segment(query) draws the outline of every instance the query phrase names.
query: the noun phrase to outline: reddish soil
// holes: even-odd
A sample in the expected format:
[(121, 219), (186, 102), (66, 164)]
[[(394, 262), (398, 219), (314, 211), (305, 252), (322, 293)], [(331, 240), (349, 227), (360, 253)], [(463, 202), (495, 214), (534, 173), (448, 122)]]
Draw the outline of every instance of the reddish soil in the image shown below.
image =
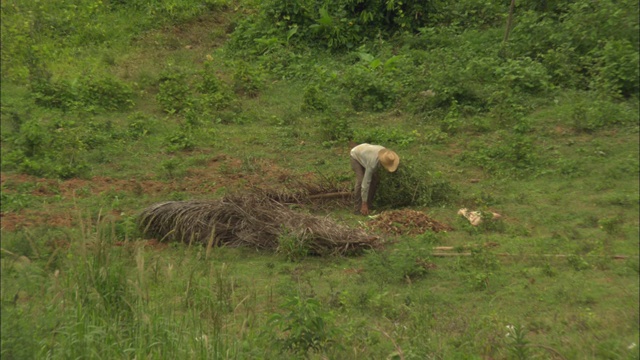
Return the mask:
[[(76, 179), (62, 180), (41, 178), (20, 174), (0, 173), (0, 183), (4, 194), (14, 194), (24, 192), (37, 197), (59, 197), (39, 209), (27, 208), (12, 212), (0, 212), (1, 229), (7, 231), (13, 231), (17, 229), (41, 225), (56, 227), (74, 227), (79, 219), (80, 210), (69, 210), (68, 205), (77, 199), (124, 193), (134, 197), (158, 198), (158, 201), (163, 201), (163, 195), (178, 192), (191, 194), (195, 197), (202, 197), (208, 194), (214, 194), (220, 189), (236, 190), (257, 187), (267, 188), (283, 186), (293, 178), (291, 173), (266, 160), (260, 160), (253, 164), (253, 171), (249, 172), (243, 170), (241, 160), (222, 154), (212, 156), (210, 160), (201, 167), (188, 169), (183, 177), (170, 180), (158, 180), (152, 173), (139, 178), (121, 179), (99, 176), (88, 179)], [(122, 212), (132, 213), (140, 210), (144, 204), (138, 209), (114, 209), (107, 215), (117, 220)], [(314, 174), (304, 174), (303, 179), (311, 179)], [(64, 203), (68, 206), (62, 209), (60, 203)]]

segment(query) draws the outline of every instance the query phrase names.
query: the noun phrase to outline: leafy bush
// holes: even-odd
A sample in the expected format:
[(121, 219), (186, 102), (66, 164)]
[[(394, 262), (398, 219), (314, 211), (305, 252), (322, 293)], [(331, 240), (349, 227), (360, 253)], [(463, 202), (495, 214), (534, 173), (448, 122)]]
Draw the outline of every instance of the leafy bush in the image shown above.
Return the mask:
[(299, 261), (307, 256), (309, 252), (309, 247), (304, 236), (300, 237), (290, 233), (284, 229), (284, 231), (279, 235), (278, 239), (278, 245), (277, 252), (284, 255), (287, 260), (293, 262)]
[(55, 81), (38, 79), (36, 82), (31, 82), (31, 88), (36, 104), (47, 107), (56, 108), (66, 110), (76, 107), (77, 99), (77, 95), (69, 81), (63, 79)]
[(92, 106), (106, 110), (123, 110), (131, 107), (135, 104), (132, 99), (133, 95), (133, 91), (129, 85), (111, 76), (101, 75), (88, 75), (80, 78), (79, 85), (80, 98), (85, 106)]
[[(233, 93), (227, 84), (219, 78), (211, 61), (206, 61), (202, 70), (198, 72), (198, 76), (195, 87), (199, 95), (199, 101), (202, 108), (214, 110), (222, 110), (227, 108), (234, 103), (235, 97)], [(202, 111), (202, 109), (198, 109), (198, 111)]]
[(252, 39), (275, 38), (275, 42), (288, 42), (293, 28), (300, 42), (315, 47), (323, 47), (339, 50), (354, 48), (367, 40), (372, 40), (377, 36), (383, 34), (387, 36), (404, 31), (412, 32), (425, 25), (434, 10), (434, 2), (423, 2), (413, 1), (397, 2), (393, 1), (383, 2), (372, 0), (357, 1), (349, 0), (335, 0), (320, 2), (306, 0), (280, 1), (272, 0), (261, 2), (257, 12), (240, 23), (232, 39), (235, 48), (253, 48)]
[(320, 118), (320, 130), (322, 138), (326, 141), (332, 142), (333, 141), (345, 141), (353, 139), (353, 131), (351, 127), (350, 123), (346, 118), (338, 116), (332, 115), (325, 115)]
[(553, 6), (557, 10), (544, 12), (532, 10), (520, 13), (513, 29), (508, 47), (510, 56), (517, 58), (529, 58), (544, 65), (554, 84), (569, 88), (584, 89), (588, 87), (617, 92), (627, 96), (638, 91), (637, 61), (638, 51), (638, 3), (626, 0), (621, 2), (608, 0), (596, 2), (579, 1)]
[(495, 254), (483, 247), (474, 246), (470, 250), (471, 256), (465, 257), (458, 262), (457, 266), (462, 272), (463, 277), (470, 287), (476, 290), (486, 290), (490, 284), (490, 280), (500, 268), (500, 264)]
[(471, 142), (468, 149), (460, 156), (460, 159), (468, 164), (478, 166), (490, 173), (504, 176), (530, 174), (542, 165), (542, 160), (539, 155), (540, 153), (531, 137), (520, 134), (511, 134), (503, 132), (499, 132), (500, 139), (495, 139), (490, 145), (485, 143), (477, 142)]
[(257, 96), (265, 85), (264, 75), (260, 70), (255, 68), (243, 61), (239, 61), (234, 65), (233, 82), (233, 86), (236, 93), (252, 97)]
[(356, 111), (361, 111), (365, 110), (372, 111), (382, 111), (388, 109), (394, 105), (398, 95), (398, 84), (393, 81), (391, 77), (387, 77), (380, 71), (359, 65), (356, 65), (349, 68), (344, 75), (344, 86), (348, 90), (351, 104)]
[(625, 97), (629, 97), (635, 94), (637, 95), (640, 88), (640, 69), (638, 65), (640, 62), (640, 55), (637, 46), (634, 46), (628, 39), (607, 41), (603, 47), (595, 51), (595, 55), (597, 64), (595, 71), (596, 75), (594, 79), (595, 87), (600, 88), (611, 94), (619, 94)]
[(376, 206), (383, 208), (394, 208), (410, 206), (432, 206), (446, 204), (457, 198), (459, 191), (439, 172), (432, 172), (428, 170), (428, 167), (414, 163), (411, 158), (402, 158), (400, 164), (396, 172), (392, 173), (386, 171), (380, 170), (380, 184), (376, 195), (375, 202)]
[(549, 89), (549, 77), (546, 68), (541, 64), (532, 60), (531, 58), (525, 57), (524, 58), (515, 60), (508, 59), (504, 64), (495, 70), (497, 76), (505, 87), (510, 89), (514, 89), (520, 92), (528, 92), (533, 93), (542, 92)]
[(320, 85), (316, 84), (309, 84), (304, 89), (302, 110), (323, 111), (328, 110), (330, 106), (328, 97), (326, 96), (326, 92), (321, 89)]
[(4, 213), (8, 213), (23, 210), (21, 209), (27, 208), (37, 200), (33, 195), (26, 193), (18, 193), (8, 192), (3, 190), (0, 194), (0, 210)]
[(600, 129), (618, 125), (629, 125), (637, 122), (637, 112), (630, 109), (624, 104), (617, 103), (610, 100), (598, 98), (591, 94), (586, 94), (582, 98), (575, 101), (571, 107), (571, 117), (573, 129), (579, 132), (592, 132)]
[(366, 128), (355, 131), (353, 138), (355, 142), (360, 143), (385, 144), (390, 145), (396, 145), (400, 147), (405, 147), (415, 142), (420, 135), (417, 130), (413, 130), (412, 132), (408, 133), (396, 128), (391, 129), (379, 127), (375, 127), (371, 128)]
[(172, 113), (176, 113), (181, 111), (190, 106), (192, 101), (190, 94), (190, 86), (187, 80), (187, 74), (180, 69), (170, 68), (163, 71), (160, 76), (158, 93), (156, 96), (157, 101), (159, 102), (165, 112)]
[(125, 131), (126, 137), (133, 139), (138, 139), (145, 136), (151, 134), (156, 120), (152, 117), (144, 114), (140, 112), (135, 112), (128, 116), (128, 121), (127, 128)]
[(483, 111), (487, 104), (489, 95), (498, 81), (495, 70), (500, 64), (493, 54), (484, 54), (487, 50), (476, 49), (474, 44), (458, 34), (440, 31), (416, 35), (417, 38), (424, 38), (430, 45), (432, 37), (436, 39), (447, 38), (447, 44), (427, 51), (421, 50), (410, 51), (408, 56), (410, 60), (407, 64), (403, 64), (398, 73), (402, 75), (402, 97), (407, 102), (406, 106), (411, 112), (433, 114), (435, 119), (442, 116), (455, 105), (462, 116), (468, 113), (470, 109), (474, 112)]
[(183, 130), (170, 135), (165, 138), (165, 146), (169, 152), (186, 151), (193, 150), (195, 147), (195, 141), (192, 134), (188, 131)]
[(482, 27), (500, 25), (505, 14), (505, 9), (504, 2), (477, 0), (465, 0), (467, 1), (445, 2), (438, 3), (437, 11), (433, 16), (434, 20), (441, 24), (454, 27), (467, 28)]
[(34, 157), (44, 155), (46, 151), (50, 147), (53, 140), (50, 133), (40, 121), (32, 119), (24, 122), (20, 125), (18, 133), (13, 140), (15, 146), (23, 151), (24, 155), (28, 157)]
[(31, 119), (22, 122), (19, 131), (10, 137), (10, 141), (14, 146), (2, 159), (2, 165), (9, 169), (14, 169), (27, 174), (38, 176), (51, 176), (65, 179), (88, 174), (89, 166), (81, 154), (88, 146), (90, 139), (88, 135), (92, 133), (86, 129), (82, 129), (70, 121), (71, 128), (66, 128), (62, 131), (55, 131), (56, 127), (48, 127), (39, 120)]
[(64, 110), (77, 110), (91, 112), (102, 110), (112, 111), (117, 110), (124, 110), (133, 106), (133, 91), (129, 85), (111, 76), (87, 74), (80, 76), (77, 81), (71, 81), (64, 79), (57, 80), (49, 79), (37, 79), (31, 83), (31, 87), (36, 103), (42, 106), (56, 108)]

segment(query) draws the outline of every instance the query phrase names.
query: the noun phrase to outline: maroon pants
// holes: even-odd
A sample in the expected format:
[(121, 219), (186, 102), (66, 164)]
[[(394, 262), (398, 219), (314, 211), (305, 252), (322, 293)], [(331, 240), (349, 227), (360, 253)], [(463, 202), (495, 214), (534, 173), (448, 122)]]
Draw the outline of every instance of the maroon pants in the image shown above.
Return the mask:
[[(359, 213), (361, 208), (362, 202), (362, 198), (361, 194), (362, 184), (365, 172), (365, 168), (355, 159), (351, 158), (351, 166), (356, 175), (356, 184), (353, 196), (355, 209), (355, 213)], [(368, 196), (367, 203), (370, 208), (374, 200), (375, 195), (379, 180), (378, 172), (374, 171), (368, 192)]]

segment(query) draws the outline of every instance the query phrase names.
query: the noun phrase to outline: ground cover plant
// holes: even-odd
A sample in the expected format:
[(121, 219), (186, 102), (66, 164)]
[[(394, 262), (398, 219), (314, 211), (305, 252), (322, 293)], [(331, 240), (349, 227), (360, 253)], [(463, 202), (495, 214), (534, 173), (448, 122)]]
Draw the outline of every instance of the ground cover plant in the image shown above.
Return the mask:
[[(1, 358), (399, 359), (639, 359), (639, 117), (638, 2), (627, 1), (506, 2), (502, 1), (229, 1), (225, 0), (119, 1), (61, 0), (43, 2), (8, 0), (1, 5), (1, 105), (0, 291)], [(397, 174), (383, 174), (371, 217), (353, 215), (350, 190), (355, 180), (349, 165), (350, 146), (363, 142), (378, 143), (396, 151), (402, 160)], [(462, 208), (478, 211), (484, 220), (475, 226), (457, 212)]]

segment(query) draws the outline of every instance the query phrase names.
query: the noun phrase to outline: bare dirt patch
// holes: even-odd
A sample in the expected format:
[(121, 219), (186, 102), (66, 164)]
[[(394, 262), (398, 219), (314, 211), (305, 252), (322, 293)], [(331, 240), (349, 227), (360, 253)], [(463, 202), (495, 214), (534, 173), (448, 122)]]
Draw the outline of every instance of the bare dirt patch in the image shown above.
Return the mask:
[[(315, 174), (309, 173), (297, 175), (267, 159), (258, 159), (250, 163), (224, 154), (212, 154), (210, 158), (200, 166), (187, 169), (184, 176), (165, 180), (157, 179), (155, 174), (142, 175), (136, 178), (124, 179), (101, 176), (95, 176), (89, 179), (75, 179), (63, 180), (42, 178), (22, 174), (0, 173), (0, 179), (3, 193), (14, 194), (24, 192), (42, 199), (48, 204), (38, 209), (27, 207), (17, 211), (0, 213), (1, 227), (4, 231), (14, 231), (21, 228), (35, 226), (74, 226), (74, 219), (78, 219), (78, 214), (70, 214), (67, 206), (60, 206), (79, 199), (84, 199), (109, 195), (128, 196), (138, 198), (155, 198), (159, 200), (167, 199), (172, 193), (181, 193), (194, 198), (218, 197), (218, 191), (224, 188), (230, 192), (246, 192), (258, 189), (279, 194), (305, 184), (313, 184), (318, 181)], [(111, 209), (110, 213), (116, 221), (123, 211), (128, 213), (140, 211), (144, 204), (138, 209)], [(44, 200), (56, 196), (56, 201)], [(338, 191), (333, 188), (326, 191)]]
[(52, 227), (72, 227), (74, 224), (74, 219), (71, 214), (47, 212), (43, 211), (31, 210), (26, 210), (19, 213), (0, 213), (0, 228), (5, 231), (14, 231), (23, 228), (45, 225)]

